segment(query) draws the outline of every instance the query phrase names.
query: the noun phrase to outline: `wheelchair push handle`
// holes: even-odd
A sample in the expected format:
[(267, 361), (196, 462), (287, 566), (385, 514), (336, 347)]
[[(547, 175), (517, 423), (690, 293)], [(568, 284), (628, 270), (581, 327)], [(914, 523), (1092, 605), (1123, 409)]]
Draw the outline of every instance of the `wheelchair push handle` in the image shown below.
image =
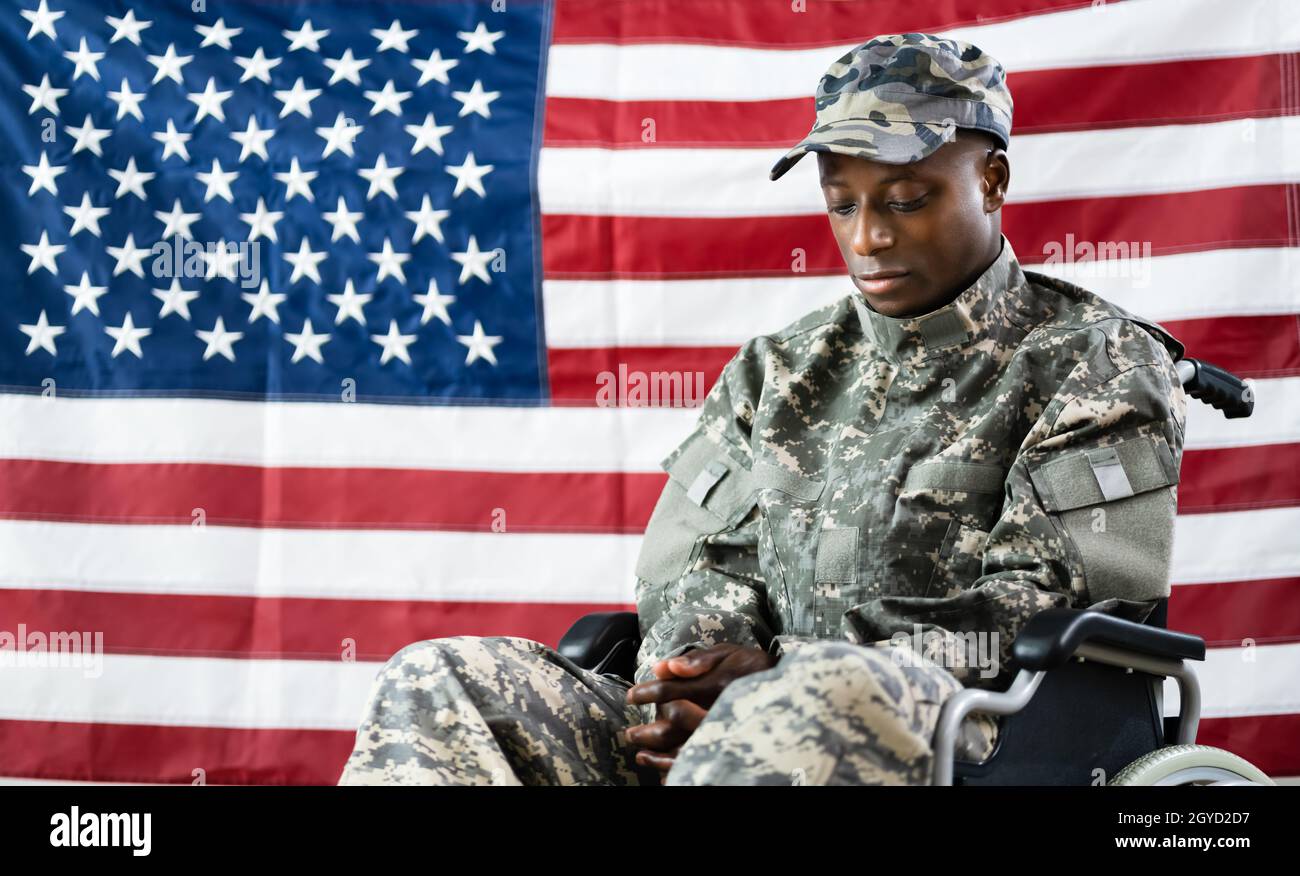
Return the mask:
[(1226, 418), (1240, 418), (1252, 416), (1255, 401), (1252, 387), (1233, 374), (1208, 362), (1191, 358), (1184, 358), (1175, 363), (1186, 393), (1223, 412)]

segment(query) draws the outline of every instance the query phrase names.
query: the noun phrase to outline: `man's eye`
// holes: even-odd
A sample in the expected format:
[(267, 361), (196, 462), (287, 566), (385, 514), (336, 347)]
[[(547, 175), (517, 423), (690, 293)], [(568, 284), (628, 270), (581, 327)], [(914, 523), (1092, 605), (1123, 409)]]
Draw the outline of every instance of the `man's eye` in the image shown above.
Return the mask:
[(924, 196), (911, 201), (901, 202), (889, 202), (889, 206), (901, 212), (912, 212), (920, 208), (924, 205), (925, 200)]
[(831, 206), (830, 212), (840, 215), (847, 215), (849, 211), (853, 209), (854, 205), (852, 204), (844, 204), (846, 205)]

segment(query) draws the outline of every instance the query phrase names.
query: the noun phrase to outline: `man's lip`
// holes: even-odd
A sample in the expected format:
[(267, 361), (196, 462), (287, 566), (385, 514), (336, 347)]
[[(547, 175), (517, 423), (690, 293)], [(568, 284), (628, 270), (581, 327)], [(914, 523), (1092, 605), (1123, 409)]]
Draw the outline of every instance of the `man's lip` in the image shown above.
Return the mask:
[(885, 279), (904, 276), (911, 272), (899, 269), (892, 269), (865, 273), (855, 274), (857, 278), (864, 281)]

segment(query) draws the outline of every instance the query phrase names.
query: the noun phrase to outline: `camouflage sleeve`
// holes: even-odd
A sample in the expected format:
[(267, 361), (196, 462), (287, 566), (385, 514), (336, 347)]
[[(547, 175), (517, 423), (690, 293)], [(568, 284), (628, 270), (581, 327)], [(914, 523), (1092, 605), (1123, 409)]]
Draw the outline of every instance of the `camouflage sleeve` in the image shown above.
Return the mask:
[(636, 682), (649, 678), (655, 661), (722, 642), (767, 647), (773, 633), (765, 589), (757, 558), (758, 511), (751, 469), (750, 431), (757, 394), (762, 386), (761, 357), (754, 355), (752, 343), (738, 350), (706, 397), (695, 429), (662, 463), (669, 477), (648, 524), (636, 567), (636, 599), (643, 641), (637, 660)]
[(1006, 478), (1003, 510), (989, 533), (966, 529), (942, 564), (970, 570), (946, 579), (969, 582), (932, 597), (883, 597), (852, 608), (845, 615), (845, 633), (856, 642), (921, 647), (968, 686), (1003, 689), (1012, 680), (1011, 643), (1032, 614), (1050, 607), (1084, 607), (1143, 621), (1160, 598), (1168, 596), (1177, 489), (1186, 415), (1186, 399), (1169, 352), (1134, 324), (1121, 319), (1108, 331), (1092, 330), (1105, 340), (1087, 358), (1078, 362), (1026, 437)]

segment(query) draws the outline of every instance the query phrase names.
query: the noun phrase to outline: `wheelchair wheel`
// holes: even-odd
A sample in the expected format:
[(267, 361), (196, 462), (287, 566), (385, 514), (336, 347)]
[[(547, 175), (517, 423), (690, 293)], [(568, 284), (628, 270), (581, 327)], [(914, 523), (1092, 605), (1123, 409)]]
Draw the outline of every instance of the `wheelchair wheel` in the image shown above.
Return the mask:
[(1225, 750), (1203, 745), (1185, 744), (1159, 748), (1138, 759), (1116, 774), (1108, 785), (1125, 786), (1213, 785), (1217, 784), (1276, 785), (1267, 775), (1244, 759)]

